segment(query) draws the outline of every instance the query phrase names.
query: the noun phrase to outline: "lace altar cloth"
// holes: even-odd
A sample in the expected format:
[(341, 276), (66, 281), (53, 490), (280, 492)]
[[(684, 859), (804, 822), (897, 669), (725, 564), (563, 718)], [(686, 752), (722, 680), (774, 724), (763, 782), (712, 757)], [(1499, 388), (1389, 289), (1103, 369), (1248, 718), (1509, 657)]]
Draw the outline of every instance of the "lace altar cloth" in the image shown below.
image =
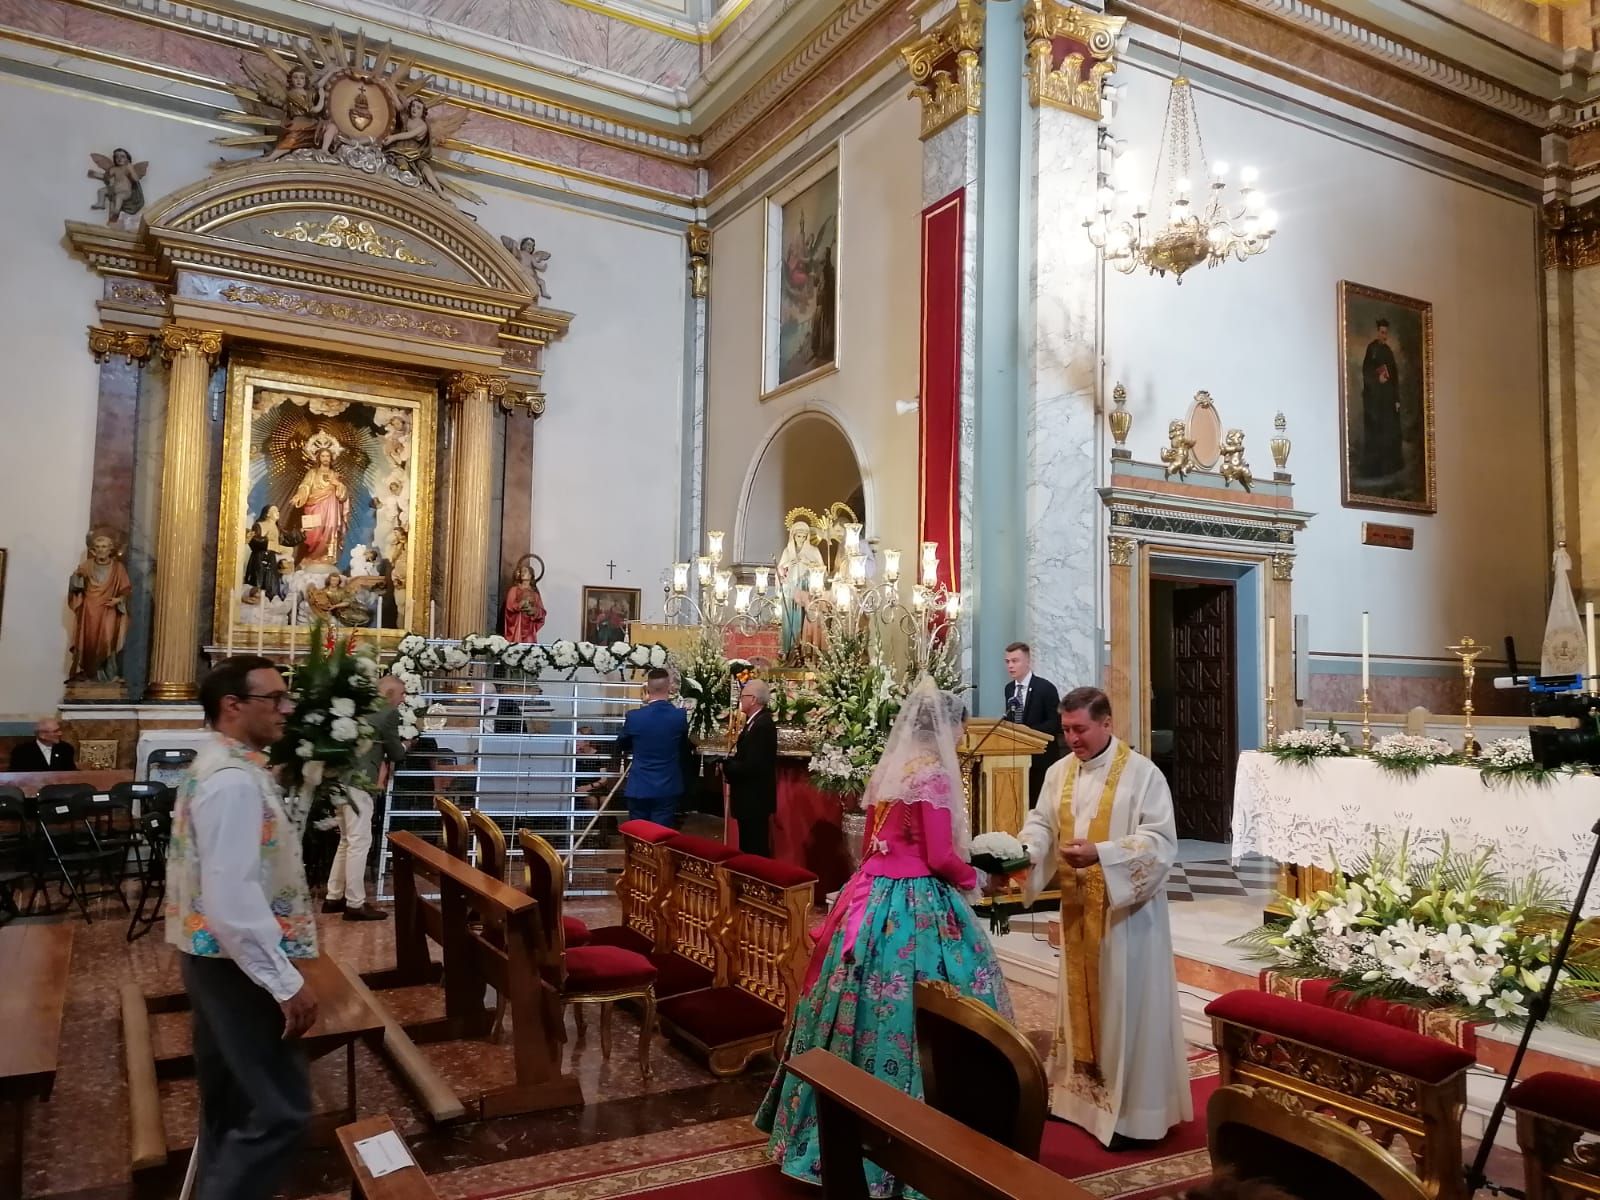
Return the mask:
[[(1561, 776), (1543, 785), (1523, 782), (1486, 784), (1475, 767), (1437, 766), (1403, 779), (1364, 759), (1320, 759), (1311, 764), (1281, 763), (1263, 752), (1241, 754), (1236, 775), (1232, 827), (1232, 853), (1236, 859), (1251, 853), (1302, 866), (1328, 867), (1330, 848), (1346, 864), (1369, 852), (1378, 833), (1393, 840), (1409, 829), (1414, 844), (1432, 852), (1448, 837), (1453, 849), (1473, 853), (1488, 845), (1496, 851), (1494, 866), (1509, 880), (1538, 868), (1570, 897), (1576, 893), (1595, 840), (1592, 829), (1600, 814), (1600, 776)], [(1599, 880), (1582, 908), (1585, 917), (1600, 914)]]

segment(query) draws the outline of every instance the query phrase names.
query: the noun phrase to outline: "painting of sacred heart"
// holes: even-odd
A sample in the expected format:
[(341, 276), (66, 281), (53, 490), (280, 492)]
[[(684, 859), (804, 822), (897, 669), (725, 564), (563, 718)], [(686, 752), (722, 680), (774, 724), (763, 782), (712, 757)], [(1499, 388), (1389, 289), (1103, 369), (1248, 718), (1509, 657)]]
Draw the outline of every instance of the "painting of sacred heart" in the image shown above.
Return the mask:
[(620, 641), (627, 641), (630, 624), (638, 620), (641, 614), (641, 589), (604, 586), (584, 586), (582, 594), (583, 617), (582, 621), (583, 639), (598, 646), (608, 646)]
[(414, 378), (279, 357), (239, 357), (230, 362), (227, 423), (217, 545), (216, 645), (241, 649), (285, 645), (292, 631), (317, 622), (396, 639), (406, 631), (426, 627), (434, 476), (435, 392)]
[(838, 338), (840, 177), (836, 154), (814, 164), (768, 198), (767, 204), (765, 361), (764, 397), (789, 389), (837, 368)]
[(1436, 511), (1434, 445), (1432, 304), (1342, 280), (1338, 285), (1343, 505), (1349, 507), (1432, 513)]

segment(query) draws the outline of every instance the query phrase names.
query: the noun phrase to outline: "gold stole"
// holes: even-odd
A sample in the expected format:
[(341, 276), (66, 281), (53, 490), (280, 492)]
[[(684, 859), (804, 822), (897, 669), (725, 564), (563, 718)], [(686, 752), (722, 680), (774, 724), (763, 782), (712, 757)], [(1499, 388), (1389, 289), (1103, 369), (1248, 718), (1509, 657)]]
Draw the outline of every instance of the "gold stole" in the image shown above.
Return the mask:
[[(1100, 1082), (1098, 1035), (1100, 1027), (1100, 960), (1107, 908), (1107, 895), (1103, 867), (1098, 863), (1080, 870), (1062, 860), (1060, 868), (1060, 907), (1062, 954), (1062, 984), (1070, 1010), (1071, 1046), (1074, 1069)], [(1120, 741), (1087, 833), (1087, 840), (1100, 845), (1108, 840), (1116, 793), (1130, 753), (1128, 744)], [(1075, 838), (1076, 820), (1073, 803), (1081, 761), (1071, 757), (1058, 796), (1058, 848)], [(1057, 1029), (1057, 1045), (1066, 1041), (1065, 1030)]]

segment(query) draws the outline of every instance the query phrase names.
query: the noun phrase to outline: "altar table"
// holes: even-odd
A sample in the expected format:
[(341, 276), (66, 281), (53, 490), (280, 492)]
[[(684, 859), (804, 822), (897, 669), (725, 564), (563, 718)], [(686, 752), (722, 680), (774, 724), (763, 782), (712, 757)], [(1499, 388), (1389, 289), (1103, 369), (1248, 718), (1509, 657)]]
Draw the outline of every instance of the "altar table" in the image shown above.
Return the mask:
[[(1406, 779), (1362, 758), (1319, 759), (1309, 764), (1281, 763), (1268, 754), (1251, 751), (1239, 756), (1232, 821), (1232, 852), (1236, 860), (1249, 853), (1308, 868), (1327, 868), (1332, 850), (1341, 863), (1351, 864), (1369, 853), (1378, 834), (1393, 842), (1409, 829), (1414, 847), (1435, 852), (1447, 836), (1453, 849), (1473, 854), (1488, 846), (1495, 850), (1494, 868), (1509, 881), (1539, 869), (1571, 898), (1576, 892), (1595, 841), (1592, 830), (1600, 814), (1600, 776), (1560, 776), (1543, 785), (1522, 781), (1487, 784), (1475, 767), (1438, 765)], [(1583, 915), (1600, 914), (1599, 886), (1586, 898)]]

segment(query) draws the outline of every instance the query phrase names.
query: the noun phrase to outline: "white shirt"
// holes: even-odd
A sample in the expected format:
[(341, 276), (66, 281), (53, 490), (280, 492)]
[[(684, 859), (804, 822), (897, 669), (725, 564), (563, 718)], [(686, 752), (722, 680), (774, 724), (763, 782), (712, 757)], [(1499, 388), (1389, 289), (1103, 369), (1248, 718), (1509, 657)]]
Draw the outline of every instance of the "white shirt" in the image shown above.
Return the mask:
[(1016, 708), (1019, 714), (1025, 706), (1028, 691), (1031, 685), (1032, 675), (1031, 670), (1027, 675), (1015, 681), (1014, 700)]
[(226, 954), (255, 982), (280, 1002), (290, 999), (304, 986), (304, 980), (280, 946), (282, 932), (272, 911), (262, 875), (262, 799), (257, 782), (246, 770), (220, 770), (203, 784), (190, 809), (191, 830), (201, 867), (200, 897), (207, 925)]
[(36, 744), (41, 752), (47, 765), (52, 761), (53, 751), (53, 745), (44, 743), (36, 739)]

